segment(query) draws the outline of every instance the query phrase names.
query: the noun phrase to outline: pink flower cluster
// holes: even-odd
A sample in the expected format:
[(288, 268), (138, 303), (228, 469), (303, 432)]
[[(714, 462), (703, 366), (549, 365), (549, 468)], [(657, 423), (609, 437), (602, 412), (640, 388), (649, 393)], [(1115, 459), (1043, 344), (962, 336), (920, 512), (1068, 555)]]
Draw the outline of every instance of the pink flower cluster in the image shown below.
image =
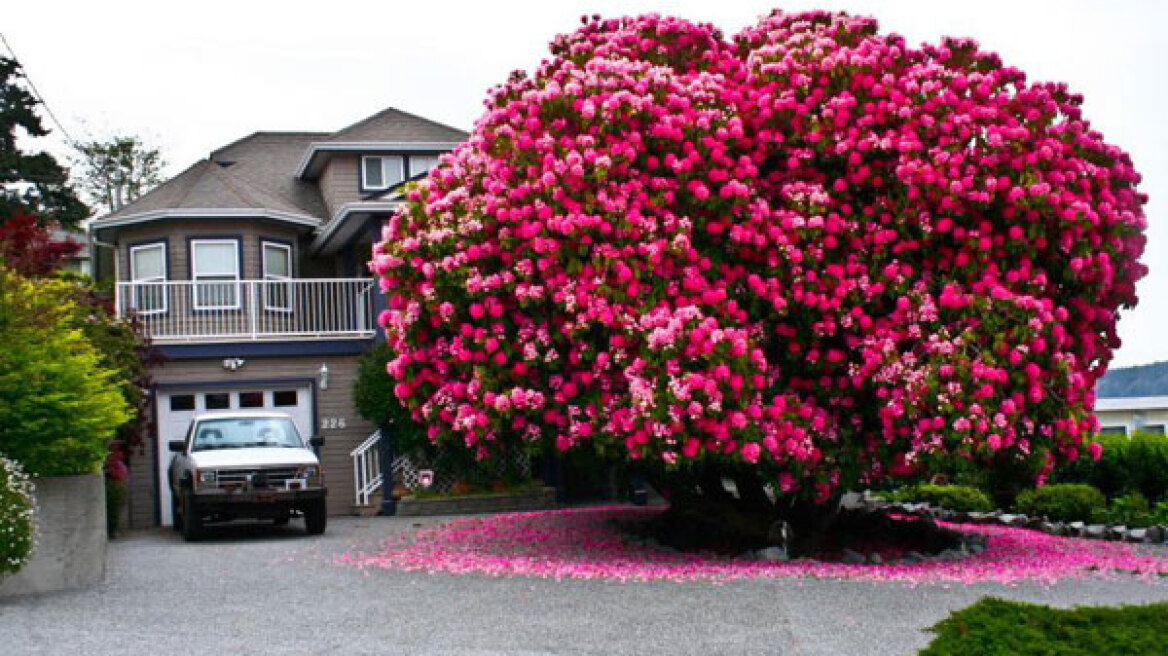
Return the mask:
[(430, 424), (434, 439), (461, 442), (485, 454), (518, 441), (547, 441), (564, 450), (588, 444), (674, 467), (696, 459), (743, 461), (756, 466), (785, 490), (825, 499), (841, 487), (918, 474), (940, 463), (1028, 461), (1044, 471), (1078, 456), (1086, 436), (1095, 430), (1093, 387), (1112, 357), (1118, 309), (1135, 305), (1145, 224), (1138, 176), (1125, 152), (1105, 142), (1080, 114), (1081, 99), (1058, 84), (1034, 83), (967, 40), (911, 48), (899, 36), (879, 34), (875, 20), (839, 14), (777, 12), (729, 40), (711, 26), (656, 16), (591, 21), (552, 42), (550, 58), (532, 75), (517, 74), (493, 92), (469, 140), (409, 193), (407, 207), (387, 223), (371, 263), (389, 300), (381, 321), (398, 356), (389, 366), (399, 398)]
[(364, 568), (494, 576), (522, 576), (557, 579), (600, 579), (620, 581), (723, 581), (758, 578), (817, 578), (900, 582), (908, 584), (955, 583), (961, 584), (1038, 582), (1049, 585), (1063, 579), (1096, 576), (1135, 575), (1155, 579), (1168, 574), (1168, 555), (1146, 551), (1135, 545), (1053, 536), (1020, 528), (945, 524), (950, 528), (987, 534), (989, 544), (983, 553), (955, 561), (933, 560), (911, 565), (857, 565), (809, 560), (763, 561), (677, 553), (631, 544), (614, 526), (614, 520), (633, 521), (645, 519), (661, 510), (623, 507), (604, 507), (502, 515), (460, 520), (386, 541), (383, 552), (372, 554), (352, 553), (341, 556), (340, 563)]

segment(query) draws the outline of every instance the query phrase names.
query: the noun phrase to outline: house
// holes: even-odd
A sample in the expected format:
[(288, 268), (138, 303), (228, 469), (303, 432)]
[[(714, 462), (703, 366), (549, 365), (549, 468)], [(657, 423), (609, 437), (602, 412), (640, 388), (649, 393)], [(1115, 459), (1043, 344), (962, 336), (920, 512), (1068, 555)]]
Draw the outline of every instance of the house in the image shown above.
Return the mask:
[(54, 243), (75, 242), (81, 247), (77, 252), (65, 258), (61, 265), (61, 269), (68, 272), (92, 277), (93, 271), (91, 260), (91, 248), (87, 236), (84, 232), (66, 230), (58, 228), (52, 231), (51, 239)]
[(1096, 412), (1101, 424), (1101, 434), (1131, 435), (1136, 430), (1153, 433), (1164, 434), (1168, 419), (1168, 361), (1111, 370), (1098, 382), (1096, 389)]
[(329, 512), (335, 514), (351, 513), (357, 488), (370, 486), (368, 460), (353, 464), (374, 446), (374, 427), (356, 415), (352, 392), (359, 356), (380, 338), (377, 317), (383, 300), (366, 266), (383, 222), (401, 201), (404, 182), (423, 175), (468, 136), (462, 131), (391, 107), (337, 132), (257, 132), (226, 145), (128, 206), (90, 222), (93, 244), (113, 251), (117, 312), (138, 317), (164, 361), (152, 367), (151, 409), (154, 426), (143, 447), (132, 455), (129, 516), (132, 527), (171, 523), (170, 491), (165, 483), (169, 440), (182, 438), (193, 414), (203, 410), (270, 408), (290, 412), (303, 434), (326, 437), (322, 458), (330, 491)]

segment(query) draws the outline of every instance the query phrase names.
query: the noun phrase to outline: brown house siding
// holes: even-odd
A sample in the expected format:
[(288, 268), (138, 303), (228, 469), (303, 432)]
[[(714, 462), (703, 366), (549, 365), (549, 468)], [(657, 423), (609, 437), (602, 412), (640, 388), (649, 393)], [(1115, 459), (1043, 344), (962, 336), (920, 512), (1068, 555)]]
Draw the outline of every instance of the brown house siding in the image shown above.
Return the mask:
[(242, 277), (246, 279), (262, 278), (260, 242), (267, 239), (294, 244), (295, 257), (299, 258), (303, 249), (299, 247), (297, 234), (294, 229), (277, 224), (246, 219), (234, 220), (186, 220), (158, 221), (139, 226), (125, 228), (118, 237), (118, 267), (117, 280), (130, 281), (130, 248), (135, 245), (166, 240), (167, 246), (168, 280), (190, 280), (189, 240), (201, 238), (240, 238), (242, 242)]
[(337, 212), (344, 204), (361, 200), (361, 195), (359, 187), (358, 166), (361, 157), (354, 155), (338, 155), (332, 157), (321, 174), (319, 181), (321, 191), (328, 214), (327, 221), (331, 221)]
[[(328, 505), (330, 514), (350, 514), (354, 502), (352, 462), (349, 453), (373, 432), (374, 427), (359, 417), (353, 405), (353, 389), (359, 356), (316, 355), (303, 357), (248, 358), (243, 368), (232, 373), (222, 368), (222, 358), (190, 360), (173, 360), (151, 369), (155, 382), (160, 385), (173, 384), (194, 385), (198, 383), (229, 382), (247, 386), (249, 381), (280, 379), (318, 379), (320, 366), (327, 363), (329, 371), (328, 390), (316, 389), (316, 422), (315, 433), (326, 438), (322, 459), (329, 491)], [(133, 527), (148, 527), (156, 524), (155, 454), (159, 452), (157, 430), (131, 459), (130, 506), (129, 518)], [(345, 418), (345, 428), (322, 430), (320, 421), (325, 418)]]

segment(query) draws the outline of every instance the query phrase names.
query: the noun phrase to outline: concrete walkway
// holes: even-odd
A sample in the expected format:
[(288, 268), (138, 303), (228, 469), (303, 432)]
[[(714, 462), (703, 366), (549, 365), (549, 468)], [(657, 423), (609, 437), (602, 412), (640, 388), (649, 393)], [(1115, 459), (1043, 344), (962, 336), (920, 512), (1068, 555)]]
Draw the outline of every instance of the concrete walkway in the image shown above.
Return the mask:
[(637, 584), (464, 577), (357, 570), (332, 564), (336, 556), (351, 550), (373, 551), (384, 536), (443, 521), (439, 519), (333, 518), (326, 536), (307, 537), (296, 523), (280, 530), (267, 526), (235, 526), (202, 543), (187, 544), (168, 529), (138, 532), (112, 543), (106, 583), (86, 591), (0, 601), (0, 653), (7, 654), (392, 654), (474, 655), (503, 654), (807, 654), (913, 654), (931, 639), (922, 629), (983, 596), (992, 595), (1058, 605), (1140, 603), (1168, 599), (1168, 583), (1077, 581), (1053, 586), (923, 586), (806, 580), (734, 582), (728, 585), (655, 583)]

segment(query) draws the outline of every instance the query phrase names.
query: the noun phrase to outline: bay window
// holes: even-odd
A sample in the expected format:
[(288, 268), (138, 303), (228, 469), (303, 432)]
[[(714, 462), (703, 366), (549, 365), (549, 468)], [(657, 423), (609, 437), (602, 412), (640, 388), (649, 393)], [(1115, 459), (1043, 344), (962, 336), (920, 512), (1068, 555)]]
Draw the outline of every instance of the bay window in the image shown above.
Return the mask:
[(191, 241), (191, 265), (194, 299), (194, 310), (219, 310), (240, 308), (240, 292), (239, 288), (240, 270), (239, 241), (234, 239), (206, 239)]
[(292, 277), (292, 250), (290, 245), (264, 241), (262, 245), (263, 293), (264, 309), (270, 311), (291, 312), (293, 300), (291, 281)]
[(134, 284), (131, 302), (134, 310), (141, 314), (154, 314), (167, 312), (166, 273), (166, 242), (160, 242), (130, 247), (130, 277)]

